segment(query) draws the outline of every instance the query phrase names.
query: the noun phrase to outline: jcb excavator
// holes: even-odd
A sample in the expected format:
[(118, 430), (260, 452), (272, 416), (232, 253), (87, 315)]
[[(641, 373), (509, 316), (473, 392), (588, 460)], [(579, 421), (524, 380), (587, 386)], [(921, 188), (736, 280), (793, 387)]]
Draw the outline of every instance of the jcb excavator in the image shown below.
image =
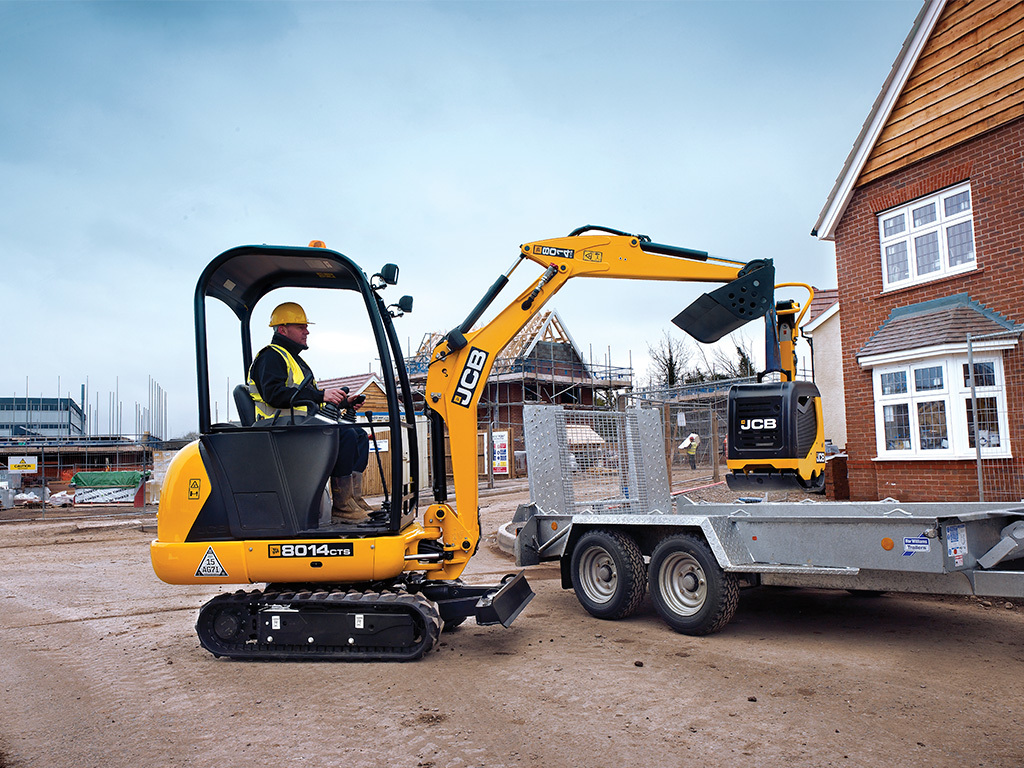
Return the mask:
[[(158, 577), (171, 584), (266, 584), (266, 588), (218, 595), (201, 607), (196, 626), (202, 646), (217, 656), (254, 659), (412, 660), (432, 649), (442, 629), (474, 616), (478, 624), (511, 624), (534, 595), (521, 571), (496, 585), (468, 586), (459, 578), (479, 544), (477, 405), (497, 354), (569, 279), (576, 276), (647, 280), (720, 282), (728, 285), (701, 297), (674, 320), (701, 341), (713, 341), (761, 315), (792, 319), (795, 304), (776, 311), (771, 261), (735, 262), (709, 257), (706, 252), (655, 243), (646, 237), (589, 225), (565, 237), (524, 244), (511, 268), (500, 276), (461, 325), (450, 331), (432, 352), (425, 391), (432, 451), (433, 501), (421, 512), (415, 403), (392, 319), (412, 309), (410, 296), (388, 306), (380, 294), (398, 279), (398, 267), (390, 264), (369, 279), (349, 257), (324, 247), (243, 246), (222, 253), (203, 271), (194, 294), (200, 438), (183, 448), (171, 462), (161, 491), (157, 538), (151, 545), (151, 562)], [(391, 490), (366, 522), (321, 524), (324, 489), (337, 447), (331, 416), (319, 412), (294, 425), (263, 421), (250, 424), (211, 424), (206, 302), (209, 297), (225, 303), (240, 323), (243, 373), (252, 363), (251, 315), (262, 296), (286, 287), (327, 288), (353, 292), (361, 298), (374, 334), (387, 399)], [(824, 465), (818, 394), (789, 381), (766, 385), (740, 398), (741, 432), (754, 435), (746, 444), (730, 435), (729, 467), (755, 483), (758, 478), (813, 483)], [(473, 328), (523, 261), (539, 263), (545, 271), (490, 322)], [(444, 437), (447, 427), (456, 500), (448, 500)], [(790, 360), (795, 332), (775, 347)], [(240, 415), (249, 395), (236, 389)], [(808, 429), (807, 410), (816, 417), (816, 427)]]

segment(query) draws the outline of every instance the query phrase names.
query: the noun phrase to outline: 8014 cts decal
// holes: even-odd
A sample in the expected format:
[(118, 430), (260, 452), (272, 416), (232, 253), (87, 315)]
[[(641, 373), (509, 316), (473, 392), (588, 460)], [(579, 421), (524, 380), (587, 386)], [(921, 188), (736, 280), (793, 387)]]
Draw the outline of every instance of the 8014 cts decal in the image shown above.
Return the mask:
[(300, 543), (298, 544), (270, 544), (268, 548), (268, 557), (273, 558), (296, 558), (319, 557), (351, 557), (353, 553), (353, 545), (349, 543)]

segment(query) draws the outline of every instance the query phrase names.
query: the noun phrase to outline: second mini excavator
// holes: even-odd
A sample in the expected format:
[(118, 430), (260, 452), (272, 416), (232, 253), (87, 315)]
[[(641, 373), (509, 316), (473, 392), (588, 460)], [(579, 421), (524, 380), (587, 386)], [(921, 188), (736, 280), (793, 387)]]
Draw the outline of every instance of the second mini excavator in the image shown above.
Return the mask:
[[(523, 244), (513, 266), (496, 281), (462, 324), (448, 333), (431, 354), (425, 391), (432, 446), (432, 501), (421, 512), (419, 466), (402, 458), (418, 456), (414, 400), (392, 318), (412, 309), (409, 296), (389, 307), (380, 293), (397, 282), (398, 268), (389, 264), (369, 279), (350, 258), (324, 247), (242, 246), (219, 255), (202, 273), (195, 292), (196, 339), (200, 437), (175, 455), (164, 481), (151, 557), (156, 575), (171, 584), (266, 584), (265, 588), (217, 595), (201, 608), (196, 626), (202, 646), (217, 656), (246, 659), (404, 660), (417, 659), (434, 646), (443, 628), (474, 617), (479, 624), (511, 624), (534, 595), (521, 572), (493, 585), (466, 585), (460, 578), (480, 541), (477, 450), (477, 405), (497, 354), (571, 277), (726, 283), (698, 300), (674, 321), (701, 341), (713, 341), (754, 318), (791, 316), (774, 304), (774, 269), (770, 261), (736, 262), (709, 257), (706, 252), (655, 243), (647, 237), (599, 227), (582, 227), (566, 237)], [(224, 302), (240, 322), (243, 371), (252, 363), (251, 317), (259, 300), (278, 288), (328, 288), (356, 293), (365, 308), (376, 342), (387, 402), (392, 490), (367, 523), (321, 524), (320, 509), (336, 446), (331, 430), (342, 428), (316, 413), (300, 423), (213, 424), (211, 418), (205, 302), (211, 298)], [(822, 430), (817, 394), (791, 381), (762, 385), (736, 409), (752, 431), (766, 434), (773, 418), (782, 436), (773, 442), (761, 436), (746, 445), (730, 438), (729, 467), (752, 483), (758, 476), (813, 484), (823, 469)], [(521, 263), (530, 260), (545, 268), (532, 284), (481, 328), (473, 328)], [(449, 500), (444, 441), (448, 431), (455, 498)], [(790, 340), (771, 344), (791, 359)]]

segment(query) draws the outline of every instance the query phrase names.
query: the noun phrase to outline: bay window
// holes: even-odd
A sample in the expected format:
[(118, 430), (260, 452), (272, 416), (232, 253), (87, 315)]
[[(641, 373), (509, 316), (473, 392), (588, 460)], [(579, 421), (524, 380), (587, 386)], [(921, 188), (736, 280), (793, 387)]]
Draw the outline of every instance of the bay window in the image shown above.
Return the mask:
[(877, 454), (881, 459), (970, 459), (975, 457), (975, 439), (979, 440), (983, 457), (1010, 457), (1007, 423), (1005, 383), (1001, 356), (974, 358), (974, 379), (976, 406), (972, 408), (969, 368), (965, 354), (909, 360), (873, 368)]

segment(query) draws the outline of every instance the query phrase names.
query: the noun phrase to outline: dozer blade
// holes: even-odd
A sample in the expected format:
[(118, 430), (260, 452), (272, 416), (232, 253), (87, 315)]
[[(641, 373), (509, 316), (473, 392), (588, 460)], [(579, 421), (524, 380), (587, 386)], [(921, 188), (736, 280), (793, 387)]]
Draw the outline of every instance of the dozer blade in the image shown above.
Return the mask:
[(774, 305), (774, 286), (775, 272), (773, 264), (769, 259), (763, 262), (753, 262), (735, 280), (711, 292), (700, 296), (672, 320), (675, 325), (703, 343), (713, 343), (749, 322), (764, 316)]
[(524, 570), (517, 574), (506, 576), (499, 585), (464, 585), (461, 581), (449, 582), (442, 581), (426, 583), (421, 586), (422, 593), (437, 604), (444, 623), (458, 622), (472, 616), (480, 626), (499, 624), (509, 627), (535, 595), (526, 579)]
[(824, 491), (824, 475), (820, 475), (806, 483), (797, 475), (791, 472), (734, 472), (726, 475), (726, 481), (730, 490), (739, 492), (762, 491), (788, 491), (797, 490), (809, 493), (820, 493)]
[(520, 571), (516, 576), (504, 583), (500, 590), (490, 599), (490, 604), (481, 606), (476, 615), (477, 623), (483, 625), (501, 623), (505, 628), (509, 627), (535, 595), (525, 577), (525, 572)]

